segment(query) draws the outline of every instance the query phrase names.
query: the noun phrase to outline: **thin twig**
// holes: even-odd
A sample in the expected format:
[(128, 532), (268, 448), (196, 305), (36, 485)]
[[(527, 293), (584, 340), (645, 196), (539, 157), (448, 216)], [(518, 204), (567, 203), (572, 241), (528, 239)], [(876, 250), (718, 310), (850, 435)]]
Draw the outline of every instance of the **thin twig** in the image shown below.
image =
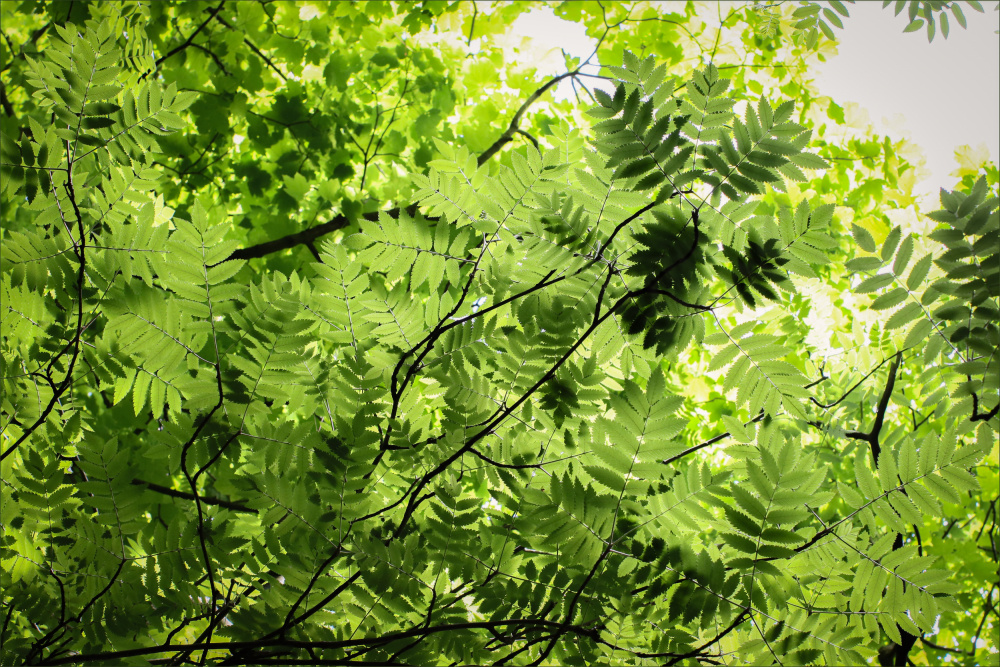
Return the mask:
[(158, 71), (163, 63), (174, 55), (182, 51), (192, 44), (194, 39), (218, 13), (223, 8), (224, 0), (220, 0), (219, 4), (210, 12), (208, 18), (205, 19), (185, 41), (156, 60), (154, 71)]

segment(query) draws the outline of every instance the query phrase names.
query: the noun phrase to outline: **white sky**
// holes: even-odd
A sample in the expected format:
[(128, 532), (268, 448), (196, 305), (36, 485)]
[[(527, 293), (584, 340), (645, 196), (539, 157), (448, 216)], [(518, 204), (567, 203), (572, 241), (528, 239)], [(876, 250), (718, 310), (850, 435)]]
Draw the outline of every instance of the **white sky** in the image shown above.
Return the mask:
[[(534, 60), (537, 64), (539, 75), (557, 75), (566, 72), (561, 49), (582, 60), (588, 57), (596, 46), (596, 40), (587, 36), (582, 25), (555, 17), (550, 8), (543, 8), (534, 9), (518, 17), (510, 29), (510, 36), (517, 38), (528, 38), (533, 41), (528, 49), (522, 48), (517, 57), (523, 60)], [(558, 87), (554, 94), (557, 100), (573, 97), (572, 85), (565, 79)]]
[(948, 175), (956, 168), (954, 149), (961, 145), (977, 146), (985, 142), (994, 163), (1000, 156), (1000, 36), (994, 33), (1000, 26), (1000, 13), (995, 12), (996, 2), (984, 3), (985, 15), (963, 5), (969, 30), (963, 30), (953, 19), (947, 41), (938, 31), (933, 43), (928, 44), (925, 30), (903, 34), (907, 21), (906, 11), (895, 17), (891, 7), (882, 11), (881, 2), (861, 2), (849, 7), (851, 16), (844, 21), (846, 29), (838, 31), (838, 55), (817, 67), (816, 85), (820, 93), (832, 97), (839, 105), (852, 100), (866, 108), (877, 131), (910, 138), (925, 150), (931, 175), (923, 185), (926, 190), (937, 193), (938, 187), (953, 187), (955, 178)]
[[(839, 41), (838, 54), (815, 68), (817, 92), (832, 97), (839, 105), (855, 101), (867, 110), (877, 132), (908, 138), (923, 147), (931, 175), (918, 186), (918, 191), (936, 193), (939, 187), (952, 187), (956, 179), (948, 174), (957, 169), (953, 151), (961, 145), (986, 146), (994, 163), (1000, 156), (1000, 37), (993, 32), (1000, 26), (1000, 13), (994, 11), (997, 2), (984, 2), (985, 15), (963, 6), (969, 29), (964, 31), (953, 19), (947, 41), (938, 33), (933, 43), (928, 44), (925, 31), (904, 34), (906, 15), (894, 16), (891, 7), (883, 10), (880, 2), (871, 1), (848, 5), (851, 16), (845, 20), (845, 30), (835, 30)], [(587, 37), (581, 25), (558, 19), (545, 7), (521, 16), (511, 28), (511, 37), (532, 37), (534, 48), (518, 57), (539, 61), (539, 74), (557, 74), (565, 71), (560, 48), (583, 59), (593, 50), (595, 41)], [(555, 94), (560, 98), (573, 96), (569, 82), (564, 80)]]

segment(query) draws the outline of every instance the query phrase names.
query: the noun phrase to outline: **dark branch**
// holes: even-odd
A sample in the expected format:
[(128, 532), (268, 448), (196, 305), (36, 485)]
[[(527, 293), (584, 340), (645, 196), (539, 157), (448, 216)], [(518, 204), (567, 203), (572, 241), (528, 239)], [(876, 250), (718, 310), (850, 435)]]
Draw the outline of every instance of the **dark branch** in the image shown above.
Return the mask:
[(820, 404), (814, 397), (810, 397), (813, 403), (820, 407), (820, 408), (827, 409), (834, 407), (844, 400), (856, 389), (882, 366), (889, 358), (887, 357), (862, 378), (838, 399), (831, 403), (827, 404)]
[(876, 415), (871, 431), (867, 433), (856, 431), (846, 432), (846, 437), (865, 441), (869, 443), (874, 463), (877, 467), (880, 454), (879, 436), (883, 425), (886, 412), (902, 358), (902, 352), (897, 352), (890, 370), (884, 390), (877, 406)]
[(0, 105), (8, 117), (12, 117), (15, 115), (13, 107), (6, 94), (6, 88), (2, 81), (0, 81)]
[(211, 11), (209, 15), (195, 30), (185, 41), (155, 61), (155, 71), (158, 71), (162, 64), (164, 62), (174, 55), (182, 51), (192, 45), (192, 41), (221, 10), (224, 4), (223, 0)]
[(202, 51), (211, 57), (222, 72), (228, 76), (232, 75), (215, 52), (199, 44), (192, 43), (191, 46)]
[[(327, 222), (283, 237), (244, 248), (234, 251), (225, 261), (232, 259), (250, 259), (263, 257), (273, 253), (292, 248), (298, 245), (310, 245), (324, 235), (349, 226), (351, 222), (345, 215), (338, 215)], [(373, 222), (378, 219), (378, 211), (361, 214), (362, 219)], [(405, 209), (408, 215), (412, 216), (416, 214), (418, 207), (415, 203)], [(398, 207), (385, 212), (396, 219), (401, 211)], [(316, 258), (320, 256), (310, 248)]]
[(967, 651), (962, 649), (951, 648), (937, 644), (921, 636), (921, 642), (926, 646), (933, 649), (947, 652), (964, 654), (969, 655), (974, 655), (974, 652)]
[(478, 10), (477, 6), (475, 2), (473, 2), (473, 8), (474, 12), (472, 18), (467, 43), (468, 46), (471, 46), (471, 42), (473, 38), (475, 23), (478, 14)]
[(539, 147), (539, 143), (536, 138), (526, 131), (521, 129), (517, 129), (515, 133), (520, 134), (528, 139), (534, 146), (537, 150)]
[[(731, 433), (727, 431), (704, 442), (689, 448), (670, 458), (661, 462), (666, 466), (699, 450), (714, 444), (722, 440), (731, 436)], [(746, 426), (759, 422), (764, 418), (765, 414), (763, 409), (755, 418), (743, 425)]]
[(303, 244), (310, 245), (317, 239), (324, 235), (348, 226), (350, 222), (345, 215), (339, 215), (327, 222), (277, 239), (234, 251), (227, 259), (247, 259), (258, 258)]
[(979, 413), (979, 399), (977, 394), (973, 393), (972, 395), (973, 403), (973, 413), (969, 421), (989, 421), (999, 413), (1000, 413), (1000, 402), (990, 411), (983, 413)]
[[(326, 223), (276, 239), (237, 250), (226, 259), (251, 259), (258, 258), (303, 244), (314, 243), (318, 238), (327, 234), (348, 227), (351, 221), (345, 215), (339, 215)], [(518, 128), (519, 122), (530, 105), (538, 99), (550, 88), (564, 78), (575, 76), (577, 72), (573, 71), (553, 78), (533, 93), (519, 108), (506, 131), (477, 159), (478, 165), (482, 165), (505, 145), (511, 141), (514, 134), (521, 133), (530, 139), (537, 147), (538, 143), (531, 135)], [(371, 222), (377, 220), (378, 213), (366, 213), (360, 217)], [(416, 214), (418, 206), (414, 204), (405, 209), (411, 216)], [(399, 207), (386, 211), (391, 217), (399, 217)], [(262, 57), (266, 59), (251, 43), (244, 41)], [(220, 17), (219, 21), (228, 27), (233, 27)]]
[[(273, 70), (274, 70), (283, 81), (287, 82), (287, 78), (280, 70), (256, 45), (251, 42), (248, 38), (244, 37), (243, 40), (246, 45)], [(235, 30), (234, 26), (222, 18), (217, 15), (213, 14), (213, 17), (217, 19), (224, 26), (231, 30)]]
[[(133, 479), (132, 484), (146, 487), (151, 491), (172, 497), (187, 500), (196, 501), (196, 496), (190, 493), (176, 490), (143, 480), (139, 479)], [(222, 499), (203, 496), (199, 496), (201, 502), (208, 504), (216, 505), (236, 512), (249, 513), (259, 513), (257, 511), (239, 503)]]
[[(306, 641), (278, 638), (251, 641), (209, 642), (188, 645), (173, 644), (88, 654), (77, 654), (45, 661), (50, 665), (99, 662), (104, 663), (114, 660), (123, 660), (127, 658), (184, 651), (221, 650), (248, 652), (270, 647), (287, 647), (293, 649), (341, 649), (350, 647), (383, 646), (400, 640), (446, 632), (466, 630), (495, 630), (502, 628), (546, 629), (570, 633), (585, 637), (592, 637), (593, 631), (587, 628), (543, 619), (527, 618), (503, 620), (453, 623), (427, 627), (419, 626), (406, 631), (376, 636), (335, 641)], [(239, 658), (239, 652), (224, 660), (220, 664), (245, 664)], [(363, 662), (344, 661), (340, 664), (367, 664)], [(358, 573), (349, 578), (352, 582), (359, 577)]]
[(563, 79), (575, 76), (577, 72), (573, 71), (555, 77), (551, 79), (533, 93), (521, 106), (514, 115), (507, 129), (490, 147), (479, 156), (477, 163), (481, 166), (504, 146), (512, 140), (514, 134), (518, 131), (520, 121), (528, 108), (551, 88)]

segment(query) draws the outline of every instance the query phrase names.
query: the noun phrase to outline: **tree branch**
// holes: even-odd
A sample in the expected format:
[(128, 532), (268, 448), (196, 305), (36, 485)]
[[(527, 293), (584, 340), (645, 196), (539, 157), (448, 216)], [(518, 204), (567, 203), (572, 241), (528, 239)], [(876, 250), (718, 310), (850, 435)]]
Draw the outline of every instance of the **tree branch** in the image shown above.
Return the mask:
[(481, 166), (495, 154), (505, 145), (510, 142), (517, 131), (521, 119), (528, 108), (552, 87), (562, 80), (576, 75), (578, 71), (572, 71), (552, 78), (533, 93), (528, 98), (515, 113), (507, 129), (497, 140), (478, 157), (477, 164)]
[(999, 413), (1000, 413), (1000, 402), (990, 411), (983, 413), (979, 413), (979, 399), (977, 394), (973, 392), (972, 394), (973, 404), (973, 413), (969, 421), (989, 421)]
[(312, 244), (320, 237), (337, 230), (347, 227), (351, 223), (345, 215), (339, 215), (327, 222), (289, 235), (234, 251), (225, 261), (236, 259), (247, 259), (258, 258), (303, 244), (307, 245)]
[(163, 63), (174, 55), (192, 45), (192, 41), (218, 13), (223, 7), (225, 0), (220, 0), (219, 4), (211, 11), (209, 15), (184, 42), (156, 60), (154, 71), (158, 71)]
[(865, 441), (869, 443), (874, 463), (877, 467), (880, 454), (879, 436), (883, 425), (886, 412), (902, 357), (902, 352), (896, 352), (884, 390), (877, 406), (876, 415), (871, 431), (867, 433), (856, 431), (846, 432), (846, 437)]
[[(727, 431), (704, 442), (691, 447), (668, 459), (662, 461), (663, 465), (668, 465), (701, 449), (717, 443), (722, 440), (731, 436), (731, 433)], [(764, 418), (765, 414), (763, 409), (757, 416), (745, 424), (745, 426), (759, 422)]]
[[(348, 227), (352, 221), (346, 216), (341, 214), (322, 224), (289, 235), (234, 251), (225, 261), (233, 259), (249, 259), (258, 258), (300, 245), (307, 245), (314, 244), (317, 239), (331, 232)], [(361, 219), (371, 222), (378, 221), (379, 212), (369, 212), (361, 215)], [(418, 204), (413, 204), (405, 209), (408, 215), (414, 216), (418, 209)], [(398, 207), (384, 212), (393, 217), (398, 217), (401, 209)], [(313, 253), (319, 260), (318, 253)]]
[[(145, 486), (151, 491), (172, 497), (187, 500), (195, 501), (196, 497), (193, 494), (176, 490), (140, 479), (132, 479), (132, 485)], [(258, 514), (258, 511), (236, 502), (210, 497), (198, 496), (203, 503), (215, 505), (237, 512)]]
[[(335, 231), (346, 228), (351, 222), (345, 215), (338, 215), (329, 221), (320, 225), (275, 239), (234, 251), (227, 259), (251, 259), (258, 258), (303, 244), (307, 245), (314, 242), (320, 237)], [(477, 164), (481, 166), (511, 140), (516, 133), (522, 133), (537, 146), (537, 141), (529, 134), (518, 128), (519, 122), (530, 105), (536, 101), (550, 88), (565, 78), (574, 76), (579, 72), (573, 71), (554, 77), (534, 92), (519, 108), (507, 129), (488, 149), (477, 158)], [(378, 212), (364, 213), (361, 218), (370, 222), (378, 219)], [(416, 214), (418, 206), (414, 204), (405, 209), (411, 216)], [(400, 207), (386, 211), (390, 216), (398, 218)], [(219, 17), (219, 21), (228, 27), (233, 27)], [(264, 58), (254, 46), (247, 42), (252, 49)]]
[[(273, 70), (274, 70), (283, 81), (287, 82), (288, 80), (286, 76), (280, 70), (258, 47), (251, 42), (248, 38), (244, 37), (243, 40), (245, 44)], [(214, 14), (211, 18), (216, 18), (222, 25), (231, 30), (235, 30), (234, 26), (224, 19)]]
[(9, 100), (6, 93), (6, 88), (3, 82), (0, 80), (0, 106), (8, 117), (14, 117), (15, 113), (10, 101)]

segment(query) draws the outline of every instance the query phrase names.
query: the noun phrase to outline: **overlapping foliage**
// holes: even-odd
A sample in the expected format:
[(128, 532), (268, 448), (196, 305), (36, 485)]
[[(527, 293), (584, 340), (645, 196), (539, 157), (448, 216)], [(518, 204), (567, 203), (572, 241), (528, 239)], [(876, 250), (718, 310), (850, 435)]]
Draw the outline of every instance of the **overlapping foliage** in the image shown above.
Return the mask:
[[(2, 564), (2, 663), (58, 664), (160, 661), (235, 664), (904, 664), (908, 658), (936, 664), (951, 654), (983, 662), (996, 650), (996, 541), (1000, 239), (996, 167), (971, 170), (928, 217), (918, 211), (905, 144), (863, 135), (837, 137), (814, 113), (844, 124), (844, 109), (814, 97), (793, 69), (776, 81), (733, 64), (717, 44), (693, 71), (683, 57), (728, 30), (745, 29), (745, 48), (774, 59), (782, 33), (804, 29), (790, 7), (772, 36), (755, 33), (753, 7), (736, 7), (714, 27), (698, 5), (665, 19), (657, 9), (560, 3), (556, 12), (594, 31), (609, 80), (582, 117), (569, 100), (532, 115), (527, 108), (562, 78), (586, 85), (579, 63), (541, 85), (512, 68), (506, 83), (524, 96), (489, 89), (502, 51), (489, 41), (527, 5), (512, 2), (480, 15), (479, 4), (187, 3), (22, 6), (25, 49), (4, 53), (6, 112), (2, 127)], [(796, 40), (783, 56), (805, 62), (822, 41)], [(476, 34), (483, 39), (478, 55), (449, 62)], [(431, 39), (452, 25), (463, 29), (458, 43)], [(650, 41), (641, 57), (621, 45), (638, 37)], [(495, 127), (495, 111), (508, 102), (510, 125)], [(494, 95), (471, 109), (458, 102), (468, 96)]]

